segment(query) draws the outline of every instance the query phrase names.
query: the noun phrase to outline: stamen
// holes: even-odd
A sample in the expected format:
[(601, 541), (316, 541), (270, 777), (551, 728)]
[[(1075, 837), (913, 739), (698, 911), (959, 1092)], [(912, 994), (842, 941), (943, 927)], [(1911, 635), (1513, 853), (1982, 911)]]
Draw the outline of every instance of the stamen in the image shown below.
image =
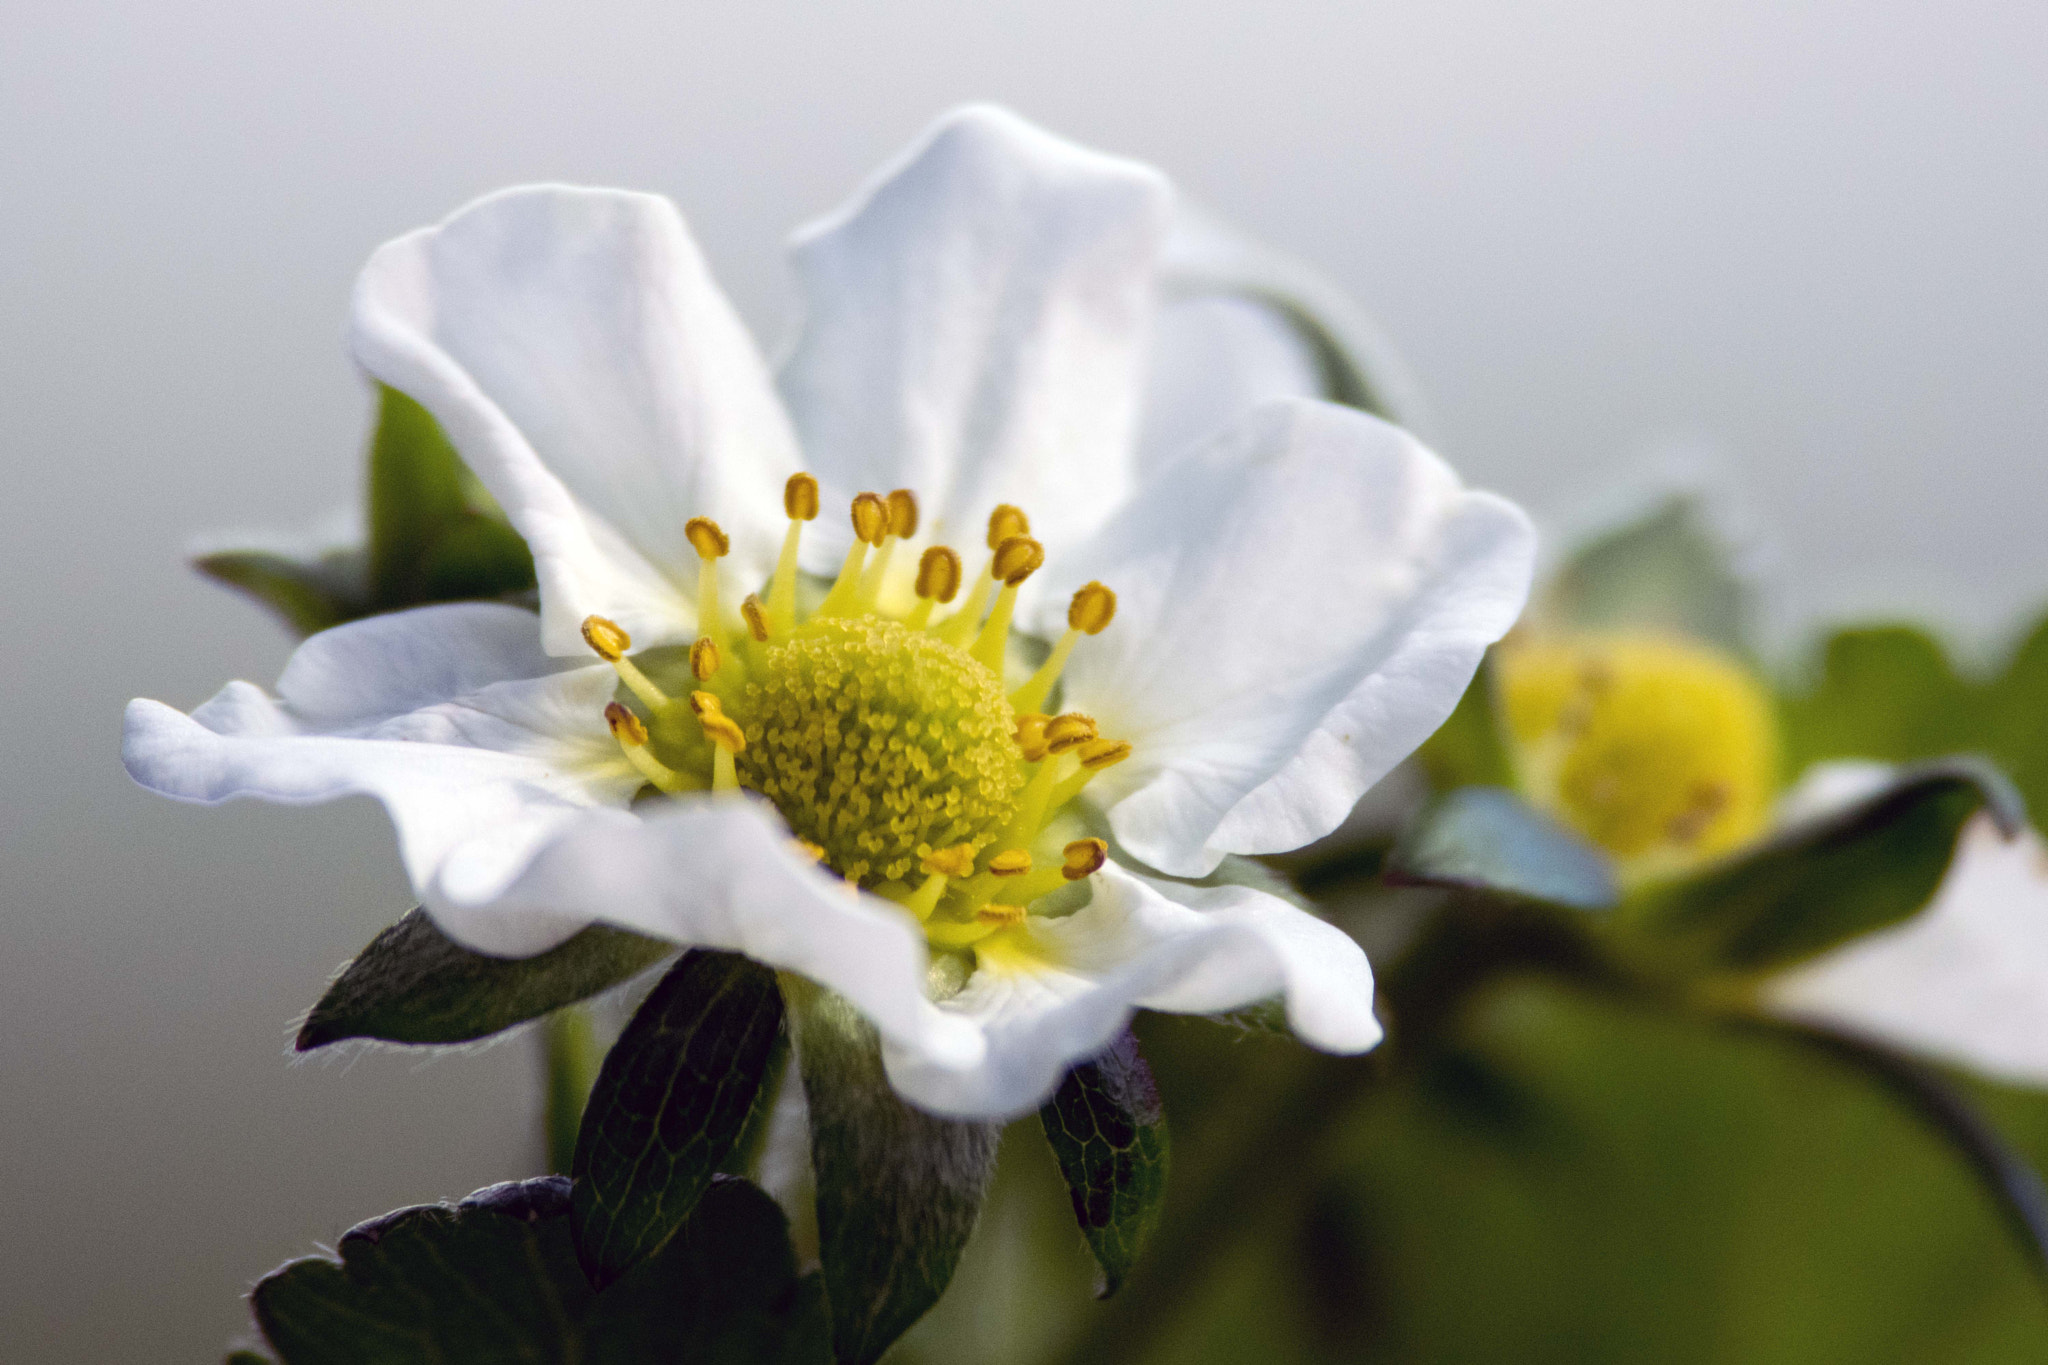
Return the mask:
[(1038, 671), (1011, 696), (1012, 705), (1021, 710), (1036, 710), (1043, 706), (1082, 634), (1097, 635), (1109, 625), (1115, 614), (1116, 600), (1114, 592), (1099, 582), (1090, 582), (1077, 591), (1071, 600), (1068, 616), (1068, 628)]
[(969, 844), (962, 844), (935, 851), (922, 860), (922, 867), (928, 876), (902, 903), (921, 921), (929, 920), (951, 879), (972, 875), (975, 857), (974, 847)]
[(758, 643), (766, 643), (770, 638), (770, 623), (757, 597), (750, 593), (741, 603), (741, 612), (751, 639)]
[(697, 604), (700, 630), (711, 636), (723, 636), (725, 632), (719, 605), (717, 561), (730, 551), (730, 540), (716, 522), (707, 517), (695, 517), (686, 522), (685, 533), (700, 557)]
[(879, 597), (897, 545), (915, 534), (919, 521), (919, 510), (915, 495), (908, 489), (896, 489), (887, 495), (885, 502), (888, 519), (883, 539), (879, 544), (879, 551), (864, 570), (857, 598), (859, 607), (870, 610)]
[(961, 562), (957, 552), (946, 546), (935, 545), (927, 548), (921, 556), (915, 581), (915, 591), (919, 600), (906, 623), (912, 629), (925, 629), (936, 605), (951, 602), (958, 592), (961, 578)]
[(987, 547), (992, 551), (998, 549), (1004, 541), (1017, 536), (1027, 536), (1030, 531), (1029, 519), (1022, 510), (1012, 505), (1000, 504), (991, 512), (988, 524)]
[(1025, 761), (1035, 763), (1044, 759), (1048, 751), (1044, 732), (1050, 718), (1040, 713), (1024, 713), (1017, 717), (1015, 736)]
[(691, 647), (689, 658), (692, 675), (698, 681), (708, 680), (719, 670), (721, 663), (721, 653), (716, 642), (708, 635), (699, 638)]
[[(784, 630), (795, 625), (795, 590), (798, 567), (798, 552), (803, 524), (817, 517), (819, 510), (819, 491), (816, 479), (807, 473), (798, 473), (790, 476), (785, 486), (785, 510), (790, 522), (770, 587), (768, 612)], [(766, 639), (765, 635), (756, 634), (756, 639)]]
[(970, 651), (970, 655), (1000, 677), (1018, 587), (1044, 563), (1044, 551), (1039, 542), (1022, 535), (1011, 537), (998, 546), (991, 562), (991, 574), (1004, 583), (990, 616)]
[(1080, 880), (1100, 870), (1107, 860), (1107, 843), (1099, 838), (1088, 838), (1068, 843), (1063, 850), (1062, 876), (1069, 881)]
[(714, 792), (736, 791), (739, 785), (733, 756), (746, 748), (745, 736), (739, 725), (724, 714), (718, 698), (709, 692), (696, 691), (691, 694), (690, 704), (706, 735), (714, 745), (714, 762), (712, 788)]
[(825, 850), (817, 844), (803, 838), (793, 836), (789, 842), (798, 856), (814, 864), (822, 862), (825, 857)]
[(623, 683), (645, 704), (657, 713), (671, 705), (671, 699), (625, 655), (631, 647), (631, 637), (623, 628), (606, 618), (593, 615), (585, 618), (581, 628), (584, 640), (600, 658), (612, 665)]
[(1064, 754), (1097, 739), (1099, 733), (1094, 718), (1078, 713), (1066, 713), (1048, 720), (1043, 729), (1047, 752), (1054, 755)]
[(1019, 877), (1029, 872), (1032, 866), (1031, 854), (1025, 849), (1009, 849), (996, 854), (989, 862), (988, 872), (999, 878)]
[(1126, 741), (1106, 739), (1095, 739), (1081, 746), (1076, 752), (1081, 765), (1080, 770), (1060, 783), (1054, 790), (1048, 803), (1048, 809), (1057, 809), (1073, 799), (1093, 778), (1097, 773), (1128, 758), (1132, 751), (1132, 745)]
[(888, 535), (889, 511), (883, 498), (871, 492), (863, 492), (854, 498), (850, 514), (856, 539), (848, 551), (838, 578), (815, 614), (822, 617), (847, 614), (853, 606), (861, 583), (862, 571), (870, 546), (879, 546)]
[[(993, 554), (960, 610), (949, 616), (934, 632), (942, 640), (957, 647), (965, 647), (973, 637), (980, 624), (996, 579)], [(1006, 539), (1029, 534), (1029, 521), (1025, 514), (1014, 506), (1004, 504), (996, 507), (990, 514), (986, 538), (988, 548), (994, 553)]]
[(684, 777), (656, 759), (647, 748), (648, 733), (643, 722), (628, 708), (614, 700), (605, 707), (605, 718), (625, 757), (647, 782), (666, 794), (677, 794), (690, 789), (690, 785)]

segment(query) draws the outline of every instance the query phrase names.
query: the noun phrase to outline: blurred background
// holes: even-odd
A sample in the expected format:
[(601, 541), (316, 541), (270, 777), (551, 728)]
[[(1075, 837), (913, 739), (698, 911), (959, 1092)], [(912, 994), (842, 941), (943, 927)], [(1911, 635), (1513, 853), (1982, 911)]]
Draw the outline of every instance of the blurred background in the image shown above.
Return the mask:
[[(1224, 217), (1314, 264), (1366, 305), (1409, 361), (1428, 399), (1428, 435), (1463, 472), (1566, 528), (1673, 463), (1706, 472), (1750, 539), (1771, 609), (1767, 635), (1791, 654), (1818, 621), (1893, 611), (1943, 622), (1968, 649), (1991, 651), (2048, 595), (2048, 463), (2039, 456), (2048, 330), (2048, 9), (2028, 3), (1572, 3), (942, 4), (167, 3), (5, 0), (0, 17), (0, 606), (8, 634), (0, 728), (0, 1360), (210, 1360), (247, 1321), (237, 1295), (260, 1273), (369, 1215), (532, 1172), (537, 1156), (530, 1038), (455, 1056), (291, 1063), (287, 1029), (337, 965), (408, 904), (375, 809), (182, 808), (131, 788), (116, 756), (120, 705), (135, 694), (192, 706), (229, 677), (274, 678), (289, 640), (268, 618), (182, 567), (200, 533), (303, 528), (356, 499), (369, 398), (340, 341), (352, 276), (376, 244), (508, 182), (557, 179), (658, 190), (678, 200), (743, 313), (772, 348), (792, 318), (781, 243), (952, 102), (994, 98), (1075, 139), (1155, 162)], [(1429, 1257), (1387, 1282), (1495, 1287), (1557, 1359), (1671, 1359), (1655, 1331), (1682, 1319), (1702, 1359), (1879, 1359), (1823, 1329), (1804, 1341), (1770, 1314), (1790, 1274), (1866, 1241), (1854, 1168), (1741, 1100), (1728, 1059), (1657, 1024), (1598, 1031), (1599, 1066), (1639, 1070), (1647, 1097), (1605, 1129), (1615, 1179), (1646, 1181), (1642, 1151), (1675, 1152), (1657, 1179), (1742, 1164), (1780, 1172), (1738, 1211), (1701, 1199), (1714, 1246), (1789, 1199), (1820, 1232), (1749, 1229), (1776, 1252), (1724, 1283), (1689, 1230), (1597, 1218), (1610, 1185), (1473, 1178), (1457, 1190), (1404, 1183), (1398, 1150), (1373, 1167), (1389, 1228), (1446, 1229), (1483, 1205), (1524, 1230), (1519, 1240), (1423, 1239)], [(1863, 1325), (1903, 1359), (2026, 1359), (2044, 1319), (1993, 1218), (1940, 1156), (1795, 1068), (1770, 1083), (1801, 1103), (1830, 1104), (1919, 1203), (1877, 1208), (1896, 1230), (1947, 1201), (1972, 1209), (1862, 1291), (1947, 1295), (1957, 1312)], [(1494, 1002), (1495, 1041), (1528, 1074), (1567, 1076), (1594, 1006), (1537, 991)], [(1556, 1238), (1594, 1248), (1592, 1285), (1636, 1314), (1599, 1350), (1560, 1286), (1515, 1281), (1515, 1263), (1559, 1266)], [(1403, 1311), (1416, 1358), (1492, 1360), (1469, 1315), (1416, 1298)], [(1728, 1106), (1709, 1130), (1657, 1108), (1658, 1082), (1722, 1075)], [(1688, 1309), (1630, 1289), (1642, 1265), (1696, 1269)]]

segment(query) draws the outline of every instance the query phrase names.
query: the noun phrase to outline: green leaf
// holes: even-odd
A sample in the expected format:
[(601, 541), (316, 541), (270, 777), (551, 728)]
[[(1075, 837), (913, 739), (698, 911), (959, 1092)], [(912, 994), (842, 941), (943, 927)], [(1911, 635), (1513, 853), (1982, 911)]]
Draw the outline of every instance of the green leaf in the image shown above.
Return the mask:
[(1481, 665), (1448, 720), (1425, 743), (1417, 753), (1435, 789), (1441, 792), (1457, 786), (1478, 785), (1508, 787), (1514, 784), (1513, 766), (1504, 736), (1489, 656)]
[(2048, 1193), (2038, 1172), (1980, 1112), (1967, 1095), (1933, 1068), (1871, 1039), (1848, 1035), (1817, 1024), (1756, 1018), (1740, 1021), (1743, 1025), (1798, 1041), (1869, 1076), (1900, 1101), (1954, 1149), (1977, 1178), (2038, 1274), (2048, 1279)]
[(1432, 885), (1477, 890), (1590, 910), (1604, 909), (1618, 903), (1619, 892), (1609, 859), (1563, 826), (1501, 788), (1472, 786), (1455, 789), (1431, 804), (1390, 853), (1382, 876), (1393, 884)]
[(531, 553), (522, 537), (506, 523), (480, 513), (469, 512), (443, 525), (420, 561), (414, 602), (430, 602), (511, 597), (535, 589), (536, 579)]
[(332, 982), (299, 1031), (295, 1046), (302, 1052), (358, 1036), (396, 1043), (443, 1044), (476, 1040), (601, 992), (632, 977), (677, 950), (673, 944), (594, 924), (548, 952), (524, 959), (497, 958), (473, 952), (446, 938), (423, 909), (416, 909), (378, 935)]
[(1645, 888), (1624, 911), (1628, 923), (1639, 926), (1698, 963), (1748, 972), (1782, 967), (1858, 935), (1899, 922), (1923, 908), (1944, 877), (1963, 823), (1979, 809), (1987, 809), (2003, 828), (2015, 833), (2024, 823), (2024, 804), (2018, 793), (1994, 766), (1965, 756), (1904, 769), (1885, 790), (1819, 819), (1788, 826), (1765, 843), (1682, 880)]
[(208, 577), (248, 595), (275, 612), (296, 635), (306, 636), (364, 615), (369, 611), (364, 556), (358, 551), (339, 550), (313, 559), (298, 559), (273, 551), (233, 550), (200, 555), (193, 560), (193, 566)]
[(937, 1301), (952, 1276), (987, 1193), (1001, 1129), (999, 1125), (944, 1120), (913, 1109), (895, 1095), (885, 1078), (875, 1031), (844, 999), (800, 979), (785, 984), (793, 1038), (809, 1111), (823, 1275), (832, 1313), (835, 1358), (843, 1365), (869, 1365)]
[(1580, 547), (1556, 574), (1540, 602), (1537, 614), (1546, 626), (1592, 630), (1655, 630), (1702, 638), (1738, 654), (1746, 653), (1749, 607), (1746, 588), (1729, 566), (1727, 553), (1704, 521), (1696, 496), (1678, 494), (1645, 516)]
[(1072, 1069), (1040, 1112), (1041, 1123), (1067, 1183), (1076, 1218), (1101, 1270), (1098, 1298), (1113, 1295), (1135, 1263), (1157, 1222), (1162, 1207), (1169, 1161), (1168, 1133), (1155, 1082), (1128, 1028), (1101, 1057)]
[[(1812, 762), (1826, 758), (1855, 757), (1902, 763), (1980, 746), (1971, 726), (1979, 711), (1973, 687), (1958, 674), (1942, 645), (1924, 631), (1904, 625), (1858, 627), (1839, 631), (1827, 640), (1818, 674), (1810, 688), (1786, 696), (1781, 708), (1788, 773), (1796, 775)], [(2048, 695), (2036, 692), (2035, 701), (2048, 700)]]
[(624, 1365), (668, 1359), (738, 1362), (821, 1362), (827, 1359), (822, 1294), (815, 1277), (799, 1280), (783, 1217), (768, 1196), (742, 1181), (724, 1178), (700, 1200), (697, 1215), (665, 1249), (607, 1291), (594, 1292), (576, 1263), (571, 1233), (569, 1181), (551, 1177), (491, 1187), (457, 1204), (405, 1209), (350, 1230), (339, 1242), (340, 1263), (322, 1256), (293, 1262), (261, 1280), (251, 1297), (257, 1322), (283, 1365), (492, 1365), (513, 1361)]
[(243, 1350), (238, 1350), (230, 1353), (224, 1359), (223, 1365), (273, 1365), (269, 1358), (253, 1351)]
[(687, 953), (654, 987), (608, 1054), (592, 1090), (575, 1150), (573, 1203), (579, 1256), (593, 1284), (607, 1285), (657, 1250), (678, 1231), (740, 1139), (755, 1106), (782, 1027), (782, 1003), (773, 971), (737, 954), (698, 950)]

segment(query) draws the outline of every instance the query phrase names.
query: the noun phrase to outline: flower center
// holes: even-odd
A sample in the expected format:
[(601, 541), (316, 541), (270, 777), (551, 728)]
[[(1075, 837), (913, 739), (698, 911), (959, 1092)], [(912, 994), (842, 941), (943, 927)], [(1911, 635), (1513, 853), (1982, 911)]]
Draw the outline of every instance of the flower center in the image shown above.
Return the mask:
[(1775, 781), (1776, 735), (1769, 699), (1738, 661), (1704, 644), (1665, 637), (1618, 635), (1533, 641), (1501, 650), (1499, 674), (1506, 716), (1517, 745), (1524, 784), (1533, 799), (1625, 863), (1635, 876), (1665, 874), (1731, 850), (1762, 833)]
[(870, 616), (813, 621), (764, 651), (765, 669), (745, 687), (745, 748), (738, 757), (738, 780), (773, 801), (796, 835), (824, 849), (825, 861), (849, 880), (866, 886), (908, 878), (935, 851), (967, 843), (978, 849), (992, 839), (1013, 816), (1023, 778), (1019, 770), (1015, 716), (995, 675), (958, 648), (895, 621)]
[(697, 605), (701, 635), (692, 646), (631, 653), (632, 641), (616, 624), (595, 616), (584, 622), (584, 638), (619, 674), (622, 689), (605, 713), (626, 757), (660, 795), (751, 790), (773, 803), (804, 852), (847, 881), (903, 905), (939, 947), (963, 949), (1022, 924), (1034, 902), (1101, 867), (1107, 850), (1101, 839), (1062, 839), (1062, 812), (1097, 772), (1129, 756), (1129, 743), (1100, 736), (1091, 717), (1042, 713), (1079, 638), (1101, 632), (1115, 616), (1115, 594), (1093, 582), (1073, 595), (1066, 630), (1036, 671), (1006, 693), (1004, 673), (1017, 590), (1044, 562), (1022, 511), (1000, 506), (989, 519), (987, 564), (959, 607), (941, 614), (963, 587), (961, 557), (949, 546), (928, 545), (913, 566), (895, 555), (918, 531), (918, 502), (908, 490), (857, 496), (850, 511), (856, 538), (835, 581), (804, 610), (796, 558), (803, 526), (818, 515), (817, 483), (800, 473), (784, 492), (789, 528), (776, 571), (762, 594), (746, 595), (735, 617), (726, 610), (717, 569), (731, 542), (709, 519), (694, 518), (685, 530), (700, 559)]

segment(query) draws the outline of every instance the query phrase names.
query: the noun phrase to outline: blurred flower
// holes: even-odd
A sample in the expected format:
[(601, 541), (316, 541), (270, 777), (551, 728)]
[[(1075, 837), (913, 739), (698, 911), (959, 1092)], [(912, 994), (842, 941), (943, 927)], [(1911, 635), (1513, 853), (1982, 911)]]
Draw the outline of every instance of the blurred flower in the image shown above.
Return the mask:
[(1449, 714), (1482, 655), (1523, 605), (1534, 535), (1512, 505), (1468, 489), (1414, 438), (1358, 411), (1300, 398), (1261, 404), (1179, 458), (1139, 458), (1140, 383), (1171, 191), (1152, 170), (1070, 146), (998, 110), (955, 113), (795, 246), (806, 323), (775, 384), (669, 202), (623, 192), (541, 187), (503, 191), (377, 251), (355, 291), (353, 345), (370, 374), (428, 410), (533, 552), (541, 618), (486, 603), (418, 609), (335, 628), (300, 647), (271, 697), (238, 682), (188, 717), (153, 701), (130, 705), (125, 757), (138, 782), (186, 800), (380, 798), (392, 815), (414, 889), (449, 934), (485, 953), (534, 954), (598, 918), (685, 943), (735, 949), (840, 990), (877, 1025), (897, 1088), (939, 1112), (996, 1116), (1035, 1106), (1073, 1062), (1100, 1053), (1136, 1007), (1211, 1013), (1282, 994), (1295, 1031), (1327, 1050), (1365, 1050), (1378, 1040), (1368, 965), (1349, 938), (1281, 898), (1242, 884), (1197, 885), (1230, 854), (1287, 850), (1319, 837)]

